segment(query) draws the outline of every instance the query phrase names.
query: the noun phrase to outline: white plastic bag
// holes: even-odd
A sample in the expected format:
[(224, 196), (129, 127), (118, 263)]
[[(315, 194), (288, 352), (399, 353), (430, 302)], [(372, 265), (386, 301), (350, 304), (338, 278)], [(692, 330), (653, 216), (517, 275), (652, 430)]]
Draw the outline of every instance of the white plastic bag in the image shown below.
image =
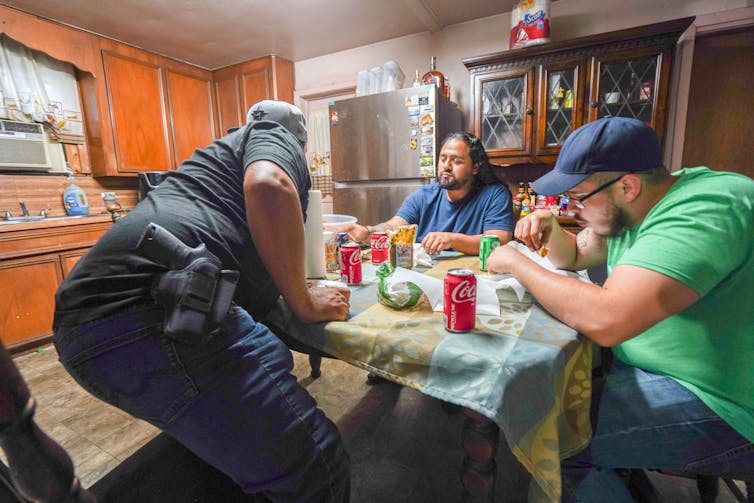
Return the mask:
[(549, 12), (550, 4), (550, 0), (522, 0), (516, 5), (511, 13), (510, 49), (520, 48), (549, 42), (550, 38), (550, 17)]

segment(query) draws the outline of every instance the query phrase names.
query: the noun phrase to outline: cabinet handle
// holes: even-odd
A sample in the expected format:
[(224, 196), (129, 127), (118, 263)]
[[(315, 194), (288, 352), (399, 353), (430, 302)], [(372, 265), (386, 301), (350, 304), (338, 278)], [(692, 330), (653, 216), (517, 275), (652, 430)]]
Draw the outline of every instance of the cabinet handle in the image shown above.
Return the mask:
[(598, 106), (598, 102), (596, 101), (592, 101), (591, 100), (590, 105), (592, 108), (596, 108)]
[(533, 108), (529, 107), (530, 108), (527, 108), (525, 113), (528, 115), (533, 115)]

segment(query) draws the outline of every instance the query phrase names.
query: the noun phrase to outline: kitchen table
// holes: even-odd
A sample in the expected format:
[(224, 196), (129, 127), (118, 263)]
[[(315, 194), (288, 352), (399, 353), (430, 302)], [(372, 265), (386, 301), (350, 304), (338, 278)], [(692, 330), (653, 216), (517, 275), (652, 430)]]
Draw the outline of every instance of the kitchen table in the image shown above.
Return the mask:
[[(465, 428), (464, 449), (467, 455), (462, 479), (467, 496), (479, 497), (479, 492), (491, 492), (494, 485), (494, 456), (499, 428), (516, 457), (531, 473), (535, 482), (530, 488), (530, 501), (560, 501), (560, 460), (583, 449), (591, 437), (590, 410), (593, 344), (575, 331), (549, 315), (527, 292), (521, 300), (508, 288), (497, 290), (501, 311), (500, 316), (478, 315), (475, 329), (467, 333), (453, 333), (445, 330), (441, 312), (433, 312), (426, 302), (405, 310), (396, 310), (378, 303), (375, 267), (365, 261), (362, 284), (351, 287), (350, 315), (347, 321), (312, 324), (304, 324), (295, 319), (281, 300), (268, 321), (272, 328), (305, 345), (395, 382), (464, 408), (470, 422)], [(442, 279), (447, 270), (458, 267), (470, 268), (480, 275), (477, 256), (462, 256), (437, 262), (424, 273)], [(490, 493), (482, 499), (492, 501)]]

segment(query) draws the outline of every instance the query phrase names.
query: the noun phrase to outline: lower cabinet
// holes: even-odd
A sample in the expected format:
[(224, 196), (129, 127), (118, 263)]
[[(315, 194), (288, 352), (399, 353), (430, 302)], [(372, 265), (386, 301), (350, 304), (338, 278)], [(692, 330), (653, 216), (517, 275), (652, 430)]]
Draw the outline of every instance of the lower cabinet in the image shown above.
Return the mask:
[(55, 293), (66, 276), (70, 274), (77, 262), (111, 225), (110, 217), (91, 218), (91, 223), (75, 225), (34, 227), (29, 225), (22, 229), (0, 232), (0, 285), (2, 285), (3, 297), (0, 303), (0, 339), (11, 353), (18, 353), (49, 343), (52, 337), (52, 328), (55, 306)]
[(2, 314), (0, 321), (0, 337), (9, 350), (23, 350), (31, 347), (50, 336), (55, 305), (54, 293), (64, 277), (59, 254), (50, 254), (0, 262), (0, 284), (5, 285)]

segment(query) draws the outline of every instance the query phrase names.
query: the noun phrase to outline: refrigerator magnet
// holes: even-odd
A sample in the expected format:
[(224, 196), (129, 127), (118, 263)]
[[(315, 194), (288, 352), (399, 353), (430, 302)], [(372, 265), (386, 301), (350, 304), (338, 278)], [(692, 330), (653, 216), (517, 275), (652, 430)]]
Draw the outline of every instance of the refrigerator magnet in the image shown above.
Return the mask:
[(415, 106), (419, 104), (419, 100), (418, 96), (414, 95), (409, 95), (411, 96), (406, 96), (405, 103), (405, 107)]
[(427, 96), (422, 96), (418, 98), (418, 104), (421, 105), (425, 105), (429, 104), (429, 97)]
[(412, 138), (409, 142), (409, 148), (413, 150), (415, 150), (417, 147), (417, 142), (415, 138)]
[(338, 125), (338, 112), (336, 111), (332, 111), (330, 117), (331, 125), (334, 125), (332, 126)]

